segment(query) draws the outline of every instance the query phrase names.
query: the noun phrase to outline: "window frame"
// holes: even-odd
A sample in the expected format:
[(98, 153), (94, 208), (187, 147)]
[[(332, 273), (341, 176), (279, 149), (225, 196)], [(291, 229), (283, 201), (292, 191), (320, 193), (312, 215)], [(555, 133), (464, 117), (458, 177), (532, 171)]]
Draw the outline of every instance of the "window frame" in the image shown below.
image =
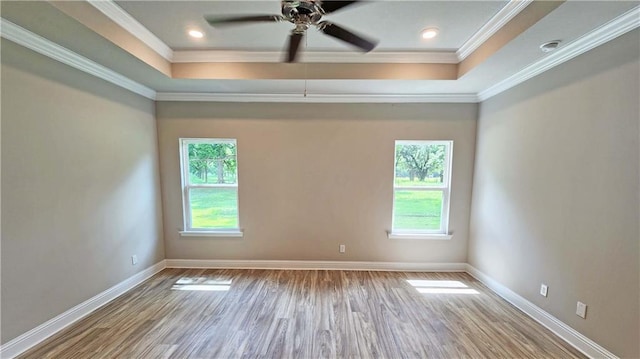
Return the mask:
[[(393, 185), (392, 216), (391, 230), (387, 233), (390, 239), (400, 239), (404, 238), (411, 239), (451, 239), (452, 237), (449, 233), (450, 205), (453, 150), (453, 140), (395, 140), (394, 146)], [(445, 145), (444, 171), (442, 184), (419, 186), (405, 186), (396, 184), (397, 154), (397, 145)], [(395, 229), (396, 191), (410, 191), (430, 191), (442, 193), (442, 199), (440, 228), (436, 230), (404, 229)]]
[[(181, 189), (183, 209), (183, 230), (179, 232), (181, 236), (194, 237), (192, 236), (209, 237), (242, 237), (243, 233), (240, 227), (238, 160), (238, 147), (236, 139), (226, 138), (179, 138), (179, 145), (180, 164), (181, 180)], [(235, 176), (236, 180), (234, 184), (191, 184), (189, 180), (189, 155), (188, 146), (191, 144), (233, 144), (235, 148), (236, 162)], [(190, 198), (190, 190), (198, 188), (235, 188), (237, 194), (236, 199), (237, 219), (238, 227), (224, 228), (204, 228), (192, 227), (192, 216)]]

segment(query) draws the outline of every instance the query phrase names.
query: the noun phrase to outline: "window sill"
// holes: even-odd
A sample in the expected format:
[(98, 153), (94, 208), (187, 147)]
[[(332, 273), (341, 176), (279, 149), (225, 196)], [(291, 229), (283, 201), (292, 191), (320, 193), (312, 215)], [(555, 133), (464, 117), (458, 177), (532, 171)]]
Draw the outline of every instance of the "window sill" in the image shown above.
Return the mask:
[(179, 233), (181, 237), (228, 237), (226, 238), (235, 237), (243, 237), (243, 232), (240, 230), (227, 230), (223, 231), (219, 230), (217, 231), (180, 231)]
[(409, 239), (432, 240), (450, 240), (453, 236), (448, 234), (424, 233), (416, 233), (388, 232), (388, 239)]

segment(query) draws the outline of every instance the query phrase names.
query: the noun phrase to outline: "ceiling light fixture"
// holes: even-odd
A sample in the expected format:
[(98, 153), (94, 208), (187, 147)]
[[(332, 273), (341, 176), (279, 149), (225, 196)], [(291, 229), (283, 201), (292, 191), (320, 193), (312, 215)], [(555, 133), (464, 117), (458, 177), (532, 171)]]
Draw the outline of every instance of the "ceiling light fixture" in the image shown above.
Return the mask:
[(195, 30), (192, 30), (188, 31), (189, 36), (193, 37), (194, 38), (203, 38), (204, 36), (204, 35), (201, 31)]
[(430, 39), (436, 37), (439, 33), (439, 29), (435, 27), (429, 27), (431, 28), (427, 28), (422, 31), (421, 35), (423, 39)]
[(559, 40), (555, 40), (553, 41), (552, 41), (544, 43), (541, 45), (540, 46), (541, 51), (547, 53), (553, 51), (557, 49), (561, 41)]

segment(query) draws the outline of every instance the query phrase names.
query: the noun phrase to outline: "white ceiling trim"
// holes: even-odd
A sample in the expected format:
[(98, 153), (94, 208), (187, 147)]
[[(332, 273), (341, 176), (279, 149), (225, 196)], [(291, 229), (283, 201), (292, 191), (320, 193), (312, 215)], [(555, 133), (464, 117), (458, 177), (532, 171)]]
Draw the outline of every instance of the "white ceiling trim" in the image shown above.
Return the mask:
[(305, 97), (302, 93), (294, 94), (257, 94), (235, 93), (177, 93), (159, 92), (156, 97), (157, 101), (234, 102), (269, 102), (292, 103), (474, 103), (478, 102), (477, 95), (472, 93), (466, 94), (364, 94), (308, 94)]
[(637, 6), (624, 14), (586, 34), (578, 39), (560, 48), (549, 55), (534, 63), (526, 67), (517, 73), (501, 81), (478, 93), (479, 101), (484, 101), (537, 75), (574, 58), (588, 51), (630, 31), (640, 27), (640, 6)]
[[(534, 0), (511, 0), (455, 52), (448, 51), (436, 52), (372, 52), (365, 55), (340, 52), (308, 52), (302, 55), (302, 60), (310, 62), (347, 63), (457, 63), (463, 60), (474, 51), (503, 26), (531, 3)], [(112, 0), (85, 0), (95, 7), (113, 21), (129, 32), (166, 59), (173, 62), (280, 62), (282, 58), (282, 52), (226, 51), (205, 50), (201, 51), (174, 51), (160, 39)]]
[(123, 88), (150, 99), (155, 99), (156, 91), (130, 79), (116, 72), (55, 43), (23, 28), (3, 18), (0, 18), (0, 36), (15, 43), (65, 64), (112, 83)]
[(126, 77), (51, 41), (25, 29), (5, 19), (0, 18), (0, 36), (4, 38), (41, 54), (145, 97), (159, 101), (201, 101), (224, 102), (295, 102), (318, 103), (455, 103), (479, 102), (476, 94), (353, 94), (309, 94), (305, 97), (301, 94), (254, 94), (190, 93), (156, 93), (156, 91)]
[(124, 29), (140, 40), (168, 61), (172, 61), (173, 57), (173, 50), (144, 26), (123, 9), (111, 0), (85, 0), (90, 4), (100, 11), (105, 15)]
[(499, 30), (514, 17), (530, 4), (534, 0), (510, 0), (508, 4), (499, 11), (456, 51), (456, 54), (458, 61), (462, 61), (472, 53), (487, 40)]
[(478, 93), (454, 94), (309, 94), (305, 97), (301, 94), (243, 94), (199, 93), (160, 93), (137, 82), (19, 26), (0, 17), (0, 36), (6, 39), (44, 55), (145, 97), (159, 101), (208, 101), (241, 102), (291, 102), (344, 103), (348, 102), (355, 103), (419, 103), (438, 102), (442, 103), (471, 102), (482, 102), (535, 76), (628, 32), (640, 27), (640, 6), (637, 6), (624, 14), (594, 30), (507, 78)]
[[(365, 54), (354, 52), (305, 52), (300, 55), (301, 61), (313, 63), (441, 63), (454, 64), (458, 63), (458, 58), (454, 52), (446, 52), (372, 52)], [(237, 62), (241, 63), (256, 62), (280, 62), (283, 58), (283, 52), (233, 51), (209, 51), (205, 50), (197, 51), (175, 51), (173, 55), (173, 63), (180, 63), (207, 62), (216, 63)]]

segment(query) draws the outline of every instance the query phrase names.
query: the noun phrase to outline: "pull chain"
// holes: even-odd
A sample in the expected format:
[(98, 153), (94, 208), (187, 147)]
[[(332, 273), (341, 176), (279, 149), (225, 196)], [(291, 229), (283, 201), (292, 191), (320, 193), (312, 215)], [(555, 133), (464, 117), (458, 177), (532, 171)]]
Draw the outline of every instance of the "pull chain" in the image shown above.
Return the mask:
[[(305, 77), (304, 82), (304, 90), (303, 97), (307, 98), (307, 63), (305, 60), (304, 69), (304, 75)], [(304, 51), (305, 53), (307, 52), (308, 42), (308, 36), (305, 36), (305, 47)]]

